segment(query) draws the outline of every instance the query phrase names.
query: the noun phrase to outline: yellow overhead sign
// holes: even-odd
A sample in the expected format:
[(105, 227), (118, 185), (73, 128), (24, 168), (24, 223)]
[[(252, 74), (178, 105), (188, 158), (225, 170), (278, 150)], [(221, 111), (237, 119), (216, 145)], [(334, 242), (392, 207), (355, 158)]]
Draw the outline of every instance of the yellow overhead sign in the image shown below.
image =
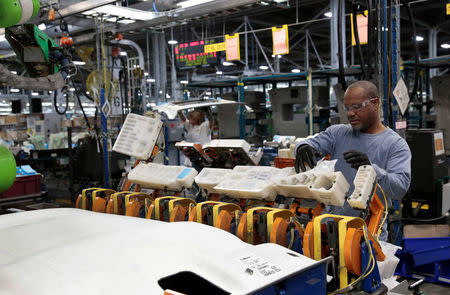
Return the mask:
[(239, 36), (239, 32), (235, 34), (230, 36), (229, 34), (225, 35), (226, 51), (226, 59), (227, 61), (234, 60), (240, 60), (240, 49)]
[(288, 54), (289, 52), (289, 40), (288, 29), (287, 25), (283, 25), (281, 28), (273, 27), (272, 28), (273, 50), (273, 54), (276, 55), (281, 55)]
[(204, 51), (205, 53), (209, 53), (221, 51), (225, 51), (226, 49), (226, 43), (224, 42), (220, 43), (218, 43), (207, 45), (204, 46)]

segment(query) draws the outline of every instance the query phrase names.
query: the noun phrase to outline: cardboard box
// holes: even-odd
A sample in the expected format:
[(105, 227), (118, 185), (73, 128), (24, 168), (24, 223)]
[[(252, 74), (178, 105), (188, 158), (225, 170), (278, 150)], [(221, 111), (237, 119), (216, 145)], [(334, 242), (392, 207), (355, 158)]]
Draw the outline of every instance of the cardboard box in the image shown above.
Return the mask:
[(419, 224), (415, 225), (411, 224), (409, 225), (405, 225), (403, 229), (404, 238), (421, 238), (444, 237), (448, 237), (450, 234), (450, 230), (448, 224)]
[(26, 130), (7, 130), (6, 133), (6, 137), (11, 140), (18, 141), (23, 141), (27, 139), (28, 137)]
[(6, 131), (0, 131), (0, 138), (4, 139), (8, 138), (7, 137)]
[(6, 116), (0, 116), (0, 125), (6, 125)]
[(84, 118), (80, 118), (76, 117), (74, 118), (72, 118), (72, 126), (75, 127), (82, 127), (84, 123), (85, 123)]

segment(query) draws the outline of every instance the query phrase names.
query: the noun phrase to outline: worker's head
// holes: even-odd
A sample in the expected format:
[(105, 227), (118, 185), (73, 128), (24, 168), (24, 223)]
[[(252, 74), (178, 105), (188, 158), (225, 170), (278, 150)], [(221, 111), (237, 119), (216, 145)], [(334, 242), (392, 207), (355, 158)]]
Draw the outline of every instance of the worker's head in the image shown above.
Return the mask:
[(189, 112), (188, 116), (189, 122), (192, 125), (198, 125), (202, 124), (205, 120), (205, 117), (202, 111), (198, 110), (194, 110), (194, 111)]
[(344, 99), (345, 109), (347, 112), (347, 116), (351, 125), (352, 125), (353, 129), (364, 132), (379, 122), (379, 112), (380, 102), (378, 90), (374, 83), (367, 81), (359, 81), (350, 85), (345, 92)]

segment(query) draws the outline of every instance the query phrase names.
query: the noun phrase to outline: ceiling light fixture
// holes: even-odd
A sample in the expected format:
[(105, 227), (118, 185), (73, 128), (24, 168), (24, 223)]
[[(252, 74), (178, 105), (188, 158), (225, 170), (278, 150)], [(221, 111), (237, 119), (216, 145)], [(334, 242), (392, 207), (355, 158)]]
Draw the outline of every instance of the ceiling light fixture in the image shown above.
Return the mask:
[(37, 96), (40, 94), (36, 92), (32, 92), (31, 95), (33, 96)]
[(168, 44), (173, 45), (175, 45), (179, 42), (176, 40), (170, 40), (169, 39)]
[(294, 73), (300, 73), (300, 69), (292, 69), (291, 72)]
[(225, 66), (232, 66), (235, 64), (233, 63), (228, 61), (224, 61), (222, 64)]
[(76, 65), (80, 65), (81, 66), (87, 64), (83, 61), (74, 61), (72, 62)]
[[(81, 13), (87, 15), (91, 15), (96, 13), (101, 14), (106, 14), (119, 17), (127, 18), (135, 20), (147, 21), (157, 17), (158, 14), (153, 12), (140, 10), (121, 6), (109, 5), (103, 5), (105, 6), (98, 7), (92, 10)], [(118, 21), (119, 23), (122, 21)]]
[(187, 84), (190, 83), (186, 80), (182, 80), (181, 79), (180, 84)]
[(265, 65), (262, 65), (258, 67), (260, 68), (258, 69), (265, 70), (269, 69), (269, 67)]
[(424, 37), (420, 36), (417, 36), (415, 37), (416, 41), (420, 42), (424, 40)]
[(14, 88), (10, 89), (10, 92), (15, 93), (21, 92), (19, 91), (21, 90)]
[(217, 70), (216, 75), (223, 75), (223, 72), (222, 71), (218, 71)]
[(331, 11), (327, 11), (329, 12), (324, 13), (325, 16), (331, 18), (332, 16), (333, 15)]
[(153, 83), (157, 80), (150, 78), (146, 80), (146, 81), (150, 83)]
[(450, 49), (450, 44), (446, 43), (442, 44), (441, 43), (441, 47), (445, 49)]

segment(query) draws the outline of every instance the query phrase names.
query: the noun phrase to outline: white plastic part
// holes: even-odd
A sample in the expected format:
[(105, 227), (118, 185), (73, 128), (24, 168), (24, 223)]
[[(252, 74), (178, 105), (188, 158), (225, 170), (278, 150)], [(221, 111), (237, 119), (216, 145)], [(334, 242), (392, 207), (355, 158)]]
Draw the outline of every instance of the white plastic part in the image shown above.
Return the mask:
[[(90, 295), (99, 294), (123, 294), (132, 295), (165, 293), (157, 282), (163, 278), (184, 271), (192, 272), (231, 294), (253, 294), (270, 286), (299, 274), (314, 273), (313, 268), (323, 263), (306, 257), (277, 244), (267, 243), (255, 246), (244, 242), (230, 233), (210, 226), (194, 222), (183, 222), (169, 223), (146, 219), (100, 213), (70, 208), (59, 209), (47, 209), (0, 215), (0, 234), (2, 238), (0, 256), (0, 271), (2, 279), (7, 281), (1, 284), (1, 294)], [(308, 282), (311, 284), (325, 280), (325, 274), (317, 276), (311, 274)], [(21, 275), (25, 269), (28, 275)], [(277, 271), (268, 272), (271, 268)]]
[(195, 181), (198, 185), (201, 188), (206, 190), (210, 193), (218, 193), (214, 188), (214, 187), (227, 177), (232, 171), (231, 169), (213, 168), (203, 168), (199, 174), (195, 177)]
[(277, 179), (276, 184), (277, 193), (286, 197), (300, 198), (309, 199), (315, 199), (315, 196), (311, 192), (309, 188), (314, 182), (316, 178), (316, 175), (312, 173), (301, 173), (286, 177), (281, 179)]
[(373, 192), (374, 187), (377, 181), (376, 175), (376, 171), (374, 169), (371, 165), (365, 165), (359, 167), (353, 182), (354, 184), (354, 190), (350, 197), (349, 197), (347, 201), (353, 208), (366, 209), (369, 201)]
[(170, 191), (181, 191), (185, 188), (189, 188), (192, 186), (195, 176), (197, 176), (197, 171), (193, 168), (181, 166), (171, 166), (152, 163), (145, 164), (141, 163), (133, 169), (132, 169), (128, 176), (129, 181), (140, 185), (145, 188), (158, 189), (166, 189)]
[(343, 206), (345, 201), (345, 197), (348, 191), (350, 186), (344, 175), (339, 171), (338, 172), (328, 173), (322, 174), (317, 176), (313, 183), (310, 187), (310, 191), (316, 200), (327, 205)]
[(217, 140), (212, 140), (212, 141), (203, 145), (203, 149), (210, 148), (238, 148), (244, 150), (247, 154), (250, 150), (250, 144), (244, 140), (240, 139), (229, 139), (219, 140), (215, 139)]
[(259, 199), (273, 201), (276, 196), (276, 189), (271, 179), (279, 173), (281, 169), (272, 167), (260, 166), (236, 166), (230, 174), (213, 189), (218, 192), (232, 197), (250, 199)]
[(113, 148), (113, 151), (134, 157), (139, 160), (145, 160), (149, 159), (152, 153), (163, 123), (157, 115), (155, 118), (129, 113), (127, 117), (116, 141)]

